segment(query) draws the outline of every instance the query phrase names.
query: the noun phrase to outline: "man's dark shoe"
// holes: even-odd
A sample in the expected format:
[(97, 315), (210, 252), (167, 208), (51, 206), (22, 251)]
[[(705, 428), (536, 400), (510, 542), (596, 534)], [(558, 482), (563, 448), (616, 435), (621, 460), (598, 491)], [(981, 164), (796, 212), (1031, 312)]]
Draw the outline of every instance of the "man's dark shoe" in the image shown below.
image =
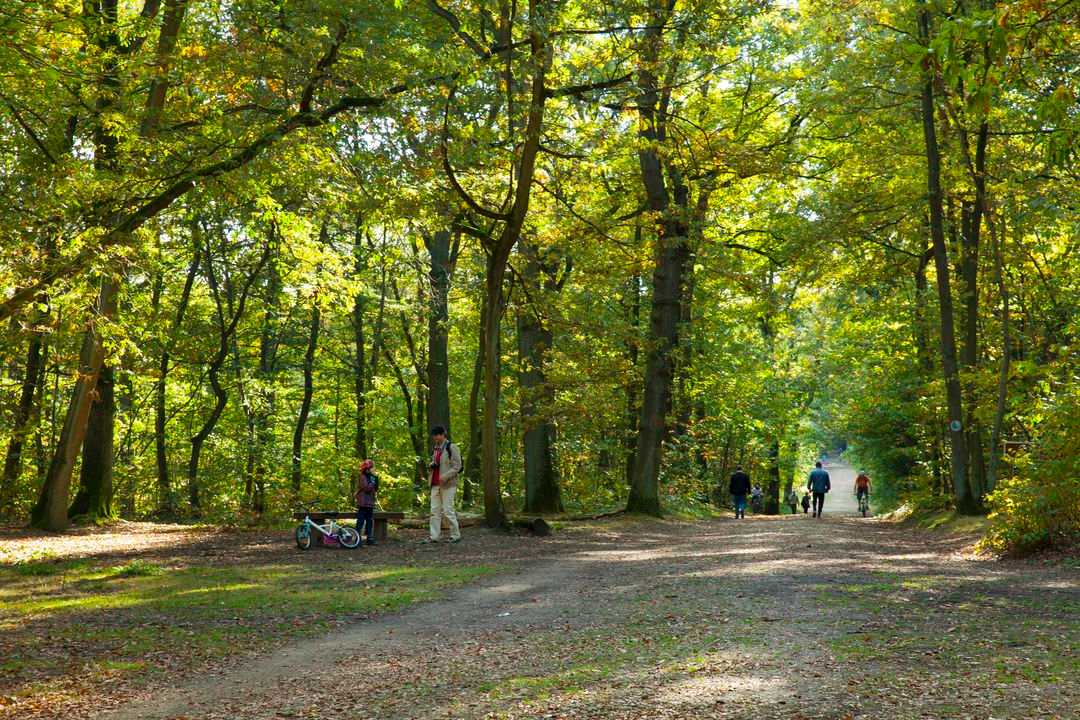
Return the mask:
[(373, 539), (369, 538), (366, 542), (367, 545), (372, 546), (376, 545), (378, 543)]

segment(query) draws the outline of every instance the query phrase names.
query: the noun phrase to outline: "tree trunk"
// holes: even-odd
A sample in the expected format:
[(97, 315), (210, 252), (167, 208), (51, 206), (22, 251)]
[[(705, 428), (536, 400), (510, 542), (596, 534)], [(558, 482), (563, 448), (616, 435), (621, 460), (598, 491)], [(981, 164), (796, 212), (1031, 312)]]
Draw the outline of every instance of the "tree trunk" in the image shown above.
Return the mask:
[(36, 420), (35, 403), (44, 365), (44, 333), (36, 328), (31, 331), (29, 341), (19, 399), (17, 404), (3, 469), (3, 475), (0, 481), (0, 517), (10, 517), (15, 499), (17, 483), (22, 470), (22, 458), (28, 434), (38, 424)]
[(314, 362), (317, 346), (321, 320), (321, 316), (317, 297), (313, 299), (308, 341), (303, 363), (304, 388), (302, 401), (293, 436), (292, 451), (292, 490), (295, 497), (299, 497), (302, 486), (302, 460), (303, 438), (310, 410), (313, 394), (313, 378)]
[(428, 352), (426, 376), (429, 394), (427, 406), (429, 426), (439, 425), (445, 427), (449, 436), (451, 428), (451, 414), (449, 390), (449, 375), (448, 344), (449, 322), (448, 301), (451, 259), (451, 232), (443, 229), (425, 240), (430, 259), (429, 274), (431, 295), (428, 319)]
[[(928, 202), (940, 317), (940, 349), (948, 410), (951, 447), (953, 489), (958, 510), (965, 513), (977, 512), (978, 508), (975, 499), (971, 497), (967, 479), (967, 465), (968, 453), (965, 433), (962, 391), (958, 372), (949, 265), (944, 230), (943, 196), (941, 186), (940, 152), (936, 138), (934, 92), (935, 70), (929, 55), (924, 59), (921, 104), (927, 171)], [(927, 45), (930, 41), (930, 17), (929, 4), (924, 1), (920, 6), (918, 17), (920, 39)]]
[(655, 267), (652, 277), (652, 295), (646, 364), (633, 478), (627, 503), (627, 511), (660, 516), (659, 480), (663, 443), (667, 429), (667, 415), (671, 407), (674, 353), (679, 349), (678, 334), (686, 267), (690, 252), (688, 237), (688, 217), (689, 189), (677, 170), (668, 167), (670, 190), (665, 180), (664, 162), (657, 147), (665, 141), (666, 106), (670, 88), (661, 89), (656, 72), (659, 63), (663, 32), (669, 18), (669, 4), (662, 3), (653, 8), (639, 49), (640, 59), (638, 75), (639, 164), (648, 207), (657, 217)]
[(406, 420), (414, 455), (411, 463), (413, 478), (414, 504), (419, 504), (423, 492), (426, 473), (426, 448), (424, 434), (420, 426), (420, 418), (423, 413), (423, 406), (419, 403), (419, 398), (415, 399), (404, 374), (388, 347), (383, 346), (382, 351), (393, 372), (402, 395), (406, 410)]
[(993, 244), (995, 277), (1001, 302), (1001, 355), (995, 411), (991, 430), (989, 463), (986, 480), (986, 493), (992, 492), (996, 487), (1000, 471), (1001, 443), (1003, 427), (1008, 401), (1008, 385), (1012, 349), (1011, 344), (1010, 302), (1009, 293), (1004, 274), (1004, 227), (997, 232), (988, 211), (987, 218)]
[[(683, 274), (688, 256), (685, 228), (677, 213), (663, 222), (658, 243), (656, 265), (652, 281), (653, 296), (650, 314), (649, 337), (637, 445), (635, 450), (636, 466), (626, 510), (660, 516), (661, 511), (659, 497), (659, 476), (663, 442), (667, 428), (667, 415), (670, 410), (673, 379), (673, 357), (677, 349)], [(685, 196), (685, 185), (676, 187), (676, 205), (685, 208)]]
[[(366, 405), (369, 376), (365, 317), (367, 309), (367, 299), (363, 291), (358, 291), (354, 298), (352, 311), (354, 383), (355, 422), (353, 437), (353, 447), (354, 457), (357, 463), (369, 458)], [(367, 265), (363, 242), (364, 236), (362, 218), (358, 218), (355, 226), (353, 251), (354, 255), (354, 273), (358, 280), (366, 275)], [(350, 472), (350, 494), (355, 493), (356, 474)]]
[(62, 429), (38, 500), (31, 513), (31, 524), (40, 529), (59, 531), (68, 527), (68, 504), (72, 474), (85, 437), (93, 398), (93, 392), (104, 362), (105, 351), (98, 323), (108, 322), (115, 317), (119, 292), (119, 282), (112, 278), (104, 278), (101, 283), (94, 317), (85, 335), (80, 353), (77, 376)]
[(770, 440), (768, 452), (768, 462), (766, 486), (764, 490), (764, 512), (768, 515), (780, 515), (780, 443), (779, 436), (775, 436)]
[(167, 382), (170, 366), (171, 345), (183, 322), (200, 262), (200, 248), (196, 245), (188, 269), (183, 289), (169, 335), (165, 339), (159, 360), (159, 374), (155, 387), (155, 453), (157, 476), (159, 514), (168, 517), (175, 515), (176, 508), (169, 471), (166, 428), (168, 420), (167, 407)]
[(714, 502), (719, 507), (725, 506), (729, 495), (727, 480), (730, 466), (732, 444), (734, 437), (734, 433), (730, 421), (725, 432), (724, 448), (721, 458), (714, 496)]
[(486, 325), (486, 293), (481, 303), (477, 350), (474, 363), (473, 375), (469, 398), (469, 450), (465, 465), (464, 477), (462, 481), (462, 503), (467, 506), (471, 504), (473, 483), (474, 479), (480, 477), (482, 460), (482, 422), (480, 412), (480, 398), (483, 381), (484, 361), (484, 345), (483, 336)]
[(257, 394), (257, 403), (253, 416), (255, 442), (250, 451), (254, 489), (251, 508), (258, 516), (266, 512), (266, 491), (268, 475), (268, 453), (274, 442), (274, 418), (276, 406), (276, 393), (274, 387), (277, 370), (277, 349), (279, 344), (278, 319), (282, 282), (276, 263), (278, 251), (276, 236), (271, 243), (271, 258), (268, 266), (265, 303), (260, 331)]
[(212, 433), (228, 402), (228, 394), (220, 380), (220, 370), (228, 356), (232, 337), (242, 316), (250, 290), (270, 255), (269, 243), (258, 263), (246, 280), (231, 318), (227, 318), (222, 304), (211, 251), (207, 248), (205, 263), (206, 275), (214, 301), (219, 327), (219, 341), (217, 351), (208, 363), (208, 377), (216, 400), (213, 408), (197, 433), (191, 437), (191, 448), (187, 470), (189, 502), (193, 513), (197, 516), (201, 513), (201, 500), (198, 476), (200, 456), (205, 442)]
[(547, 354), (552, 349), (554, 336), (543, 314), (544, 301), (541, 296), (545, 289), (541, 279), (542, 268), (538, 250), (532, 243), (522, 240), (521, 251), (525, 261), (521, 275), (524, 288), (532, 302), (519, 310), (517, 320), (518, 350), (521, 369), (519, 373), (520, 401), (523, 432), (525, 500), (524, 511), (531, 513), (557, 513), (563, 510), (559, 486), (558, 470), (554, 447), (556, 430), (550, 414), (554, 399), (554, 392), (546, 377)]
[[(354, 300), (352, 315), (353, 325), (354, 355), (354, 386), (355, 420), (353, 445), (354, 455), (357, 462), (361, 462), (368, 457), (366, 420), (367, 370), (365, 326), (364, 322), (365, 302), (362, 296), (359, 292)], [(350, 478), (355, 477), (350, 472)]]
[(115, 401), (114, 374), (112, 366), (104, 365), (98, 377), (88, 423), (88, 430), (83, 444), (79, 488), (68, 512), (70, 518), (82, 516), (89, 520), (112, 517)]
[(791, 472), (786, 483), (785, 483), (781, 493), (782, 502), (786, 503), (788, 497), (792, 491), (796, 480), (796, 473), (798, 472), (799, 442), (796, 440), (791, 443), (789, 450), (791, 458)]
[(484, 410), (481, 434), (481, 469), (486, 525), (493, 528), (502, 527), (507, 523), (502, 504), (498, 460), (498, 415), (501, 374), (501, 319), (504, 309), (504, 296), (502, 288), (507, 262), (512, 245), (496, 247), (488, 259), (485, 279), (486, 309), (482, 339), (484, 364), (483, 405)]
[(983, 452), (983, 432), (976, 413), (978, 404), (976, 383), (979, 363), (978, 340), (979, 314), (979, 295), (978, 280), (982, 198), (978, 190), (976, 204), (964, 203), (961, 208), (962, 217), (960, 238), (961, 244), (960, 274), (963, 286), (962, 292), (964, 311), (964, 340), (961, 356), (961, 365), (966, 374), (962, 386), (964, 390), (966, 443), (969, 454), (968, 465), (968, 481), (971, 498), (976, 504), (981, 503), (985, 481), (985, 466)]
[[(914, 308), (915, 340), (919, 362), (928, 382), (934, 372), (934, 365), (930, 350), (928, 320), (923, 311), (928, 293), (926, 269), (933, 256), (933, 250), (927, 247), (924, 239), (922, 254), (919, 258), (915, 276), (915, 299)], [(938, 495), (945, 491), (942, 466), (942, 435), (937, 417), (935, 412), (933, 431), (930, 440), (930, 458), (932, 489), (932, 494)]]
[[(632, 486), (636, 463), (636, 448), (639, 431), (640, 402), (638, 396), (639, 383), (637, 377), (640, 347), (639, 336), (641, 309), (641, 277), (635, 274), (630, 280), (629, 289), (631, 300), (627, 310), (630, 328), (626, 349), (631, 372), (627, 373), (627, 381), (625, 385), (626, 405), (625, 410), (626, 424), (623, 442), (626, 455), (624, 476), (627, 487)], [(635, 247), (641, 247), (641, 229), (639, 224), (635, 231)]]
[[(485, 522), (488, 527), (505, 527), (507, 523), (502, 503), (498, 450), (498, 421), (501, 369), (501, 321), (505, 305), (503, 286), (509, 257), (521, 234), (528, 213), (537, 157), (540, 151), (545, 105), (548, 95), (546, 79), (551, 60), (551, 39), (548, 33), (547, 5), (529, 0), (529, 41), (531, 74), (525, 128), (517, 163), (517, 183), (513, 190), (513, 201), (506, 215), (496, 215), (505, 222), (501, 233), (490, 249), (485, 280), (487, 311), (483, 336), (484, 356), (484, 414), (481, 439), (482, 447), (481, 470), (485, 504)], [(509, 69), (505, 75), (506, 93), (513, 93), (515, 83)], [(509, 26), (509, 4), (503, 7), (504, 25)]]

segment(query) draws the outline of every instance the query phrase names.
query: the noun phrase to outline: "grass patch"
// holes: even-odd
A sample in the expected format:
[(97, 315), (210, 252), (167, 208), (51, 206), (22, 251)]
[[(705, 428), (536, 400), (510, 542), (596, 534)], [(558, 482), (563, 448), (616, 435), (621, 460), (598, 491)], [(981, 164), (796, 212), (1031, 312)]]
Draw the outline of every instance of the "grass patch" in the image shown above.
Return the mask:
[(150, 577), (163, 574), (167, 569), (162, 566), (139, 559), (137, 559), (125, 565), (110, 568), (107, 573), (107, 577), (127, 578), (132, 577)]
[[(168, 668), (262, 648), (292, 637), (317, 634), (373, 612), (394, 610), (438, 596), (443, 591), (495, 571), (494, 566), (371, 566), (350, 560), (327, 564), (273, 564), (171, 568), (139, 559), (119, 566), (91, 566), (88, 562), (45, 563), (0, 566), (0, 630), (11, 649), (0, 668), (0, 695), (38, 694), (82, 674), (77, 668), (93, 668), (97, 674), (137, 677)], [(55, 640), (43, 649), (38, 641), (43, 634)]]
[(924, 529), (943, 532), (952, 535), (984, 535), (989, 525), (986, 516), (975, 516), (961, 515), (951, 510), (931, 509), (921, 509), (917, 508), (904, 518), (905, 523)]
[(38, 558), (25, 559), (8, 566), (10, 572), (17, 576), (28, 577), (47, 577), (61, 575), (84, 568), (89, 565), (89, 561), (84, 559), (61, 561)]

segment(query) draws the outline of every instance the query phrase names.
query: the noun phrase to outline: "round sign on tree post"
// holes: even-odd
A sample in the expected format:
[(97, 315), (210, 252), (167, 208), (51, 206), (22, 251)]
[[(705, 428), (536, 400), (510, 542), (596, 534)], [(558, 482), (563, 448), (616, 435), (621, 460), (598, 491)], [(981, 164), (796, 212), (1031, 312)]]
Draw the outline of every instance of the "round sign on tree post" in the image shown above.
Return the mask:
[(950, 427), (951, 431), (955, 432), (959, 432), (962, 428), (962, 423), (958, 420), (952, 420), (950, 423)]

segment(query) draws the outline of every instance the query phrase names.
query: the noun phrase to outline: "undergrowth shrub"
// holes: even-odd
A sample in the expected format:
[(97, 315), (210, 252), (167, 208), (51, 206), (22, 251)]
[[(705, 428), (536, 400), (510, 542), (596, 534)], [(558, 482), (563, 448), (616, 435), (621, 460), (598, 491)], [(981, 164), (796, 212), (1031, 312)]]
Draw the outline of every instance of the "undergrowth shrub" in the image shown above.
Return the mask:
[(1080, 390), (1075, 383), (1044, 403), (1033, 443), (1027, 452), (1011, 458), (1012, 472), (1001, 478), (996, 489), (988, 498), (991, 525), (983, 544), (989, 549), (997, 551), (1026, 551), (1080, 541)]

